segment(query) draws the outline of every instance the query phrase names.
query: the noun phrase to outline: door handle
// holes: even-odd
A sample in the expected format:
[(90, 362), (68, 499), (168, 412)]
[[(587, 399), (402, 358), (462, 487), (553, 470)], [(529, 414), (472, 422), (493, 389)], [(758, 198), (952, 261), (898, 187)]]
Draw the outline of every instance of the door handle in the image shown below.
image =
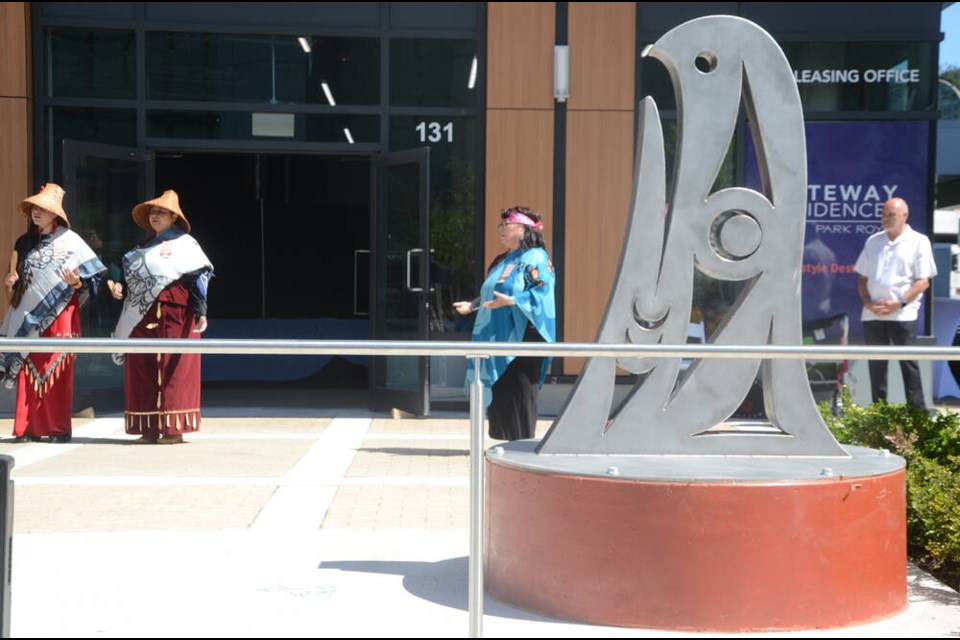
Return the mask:
[(423, 255), (423, 249), (417, 248), (407, 250), (406, 255), (406, 287), (409, 292), (423, 292), (423, 287), (413, 287), (411, 280), (411, 256), (415, 253)]

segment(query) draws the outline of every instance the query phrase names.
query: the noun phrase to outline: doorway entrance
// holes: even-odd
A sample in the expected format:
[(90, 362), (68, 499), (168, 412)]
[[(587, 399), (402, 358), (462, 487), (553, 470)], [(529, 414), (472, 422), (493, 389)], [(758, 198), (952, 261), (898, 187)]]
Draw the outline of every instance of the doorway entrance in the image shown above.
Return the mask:
[[(176, 191), (193, 232), (214, 266), (215, 274), (210, 286), (208, 339), (386, 340), (426, 340), (430, 338), (431, 300), (441, 293), (430, 284), (433, 262), (429, 239), (429, 148), (367, 156), (336, 154), (151, 150), (146, 151), (71, 141), (64, 141), (64, 173), (76, 229), (96, 247), (114, 279), (120, 279), (123, 254), (148, 236), (129, 217), (130, 207), (170, 188)], [(430, 369), (427, 356), (295, 355), (204, 355), (203, 384), (368, 389), (372, 407), (388, 406), (421, 416), (429, 412)], [(78, 387), (117, 389), (123, 385), (122, 370), (110, 364), (107, 354), (98, 354), (78, 364)], [(94, 304), (84, 307), (86, 335), (110, 336), (122, 304), (101, 295)]]
[(357, 287), (356, 253), (370, 249), (370, 205), (369, 162), (367, 157), (269, 154), (160, 153), (156, 155), (156, 183), (158, 191), (174, 188), (193, 227), (193, 233), (216, 266), (216, 277), (210, 291), (216, 299), (216, 317), (233, 320), (268, 319), (364, 319), (368, 312), (367, 299), (357, 300), (359, 292), (367, 296), (367, 283)]
[[(158, 152), (155, 157), (157, 191), (175, 189), (195, 235), (214, 265), (216, 274), (210, 285), (210, 338), (367, 339), (369, 332), (370, 167), (368, 157), (328, 155)], [(248, 381), (283, 383), (287, 386), (306, 385), (367, 388), (367, 359), (362, 356), (208, 356), (204, 357), (204, 383)]]

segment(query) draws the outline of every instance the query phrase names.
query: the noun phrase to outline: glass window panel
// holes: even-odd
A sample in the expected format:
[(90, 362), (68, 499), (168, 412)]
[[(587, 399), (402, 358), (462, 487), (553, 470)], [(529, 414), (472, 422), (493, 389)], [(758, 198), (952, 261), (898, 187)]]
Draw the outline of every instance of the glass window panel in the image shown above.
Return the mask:
[(375, 28), (380, 26), (380, 3), (374, 2), (236, 2), (225, 5), (212, 2), (189, 2), (189, 9), (185, 9), (185, 4), (180, 2), (149, 2), (143, 4), (147, 23), (180, 23), (188, 19), (192, 24), (238, 25), (238, 29), (251, 25), (268, 25), (301, 27), (308, 24), (326, 28)]
[[(278, 136), (253, 135), (253, 121), (251, 112), (219, 111), (150, 110), (147, 116), (147, 126), (148, 138), (180, 138), (238, 140), (266, 139)], [(283, 139), (316, 142), (358, 143), (375, 143), (379, 141), (379, 115), (326, 114), (270, 114), (294, 118), (294, 136), (279, 136)]]
[[(147, 34), (147, 92), (150, 99), (240, 102), (263, 102), (289, 104), (329, 104), (328, 91), (337, 105), (374, 105), (379, 103), (379, 40), (375, 38), (332, 38), (303, 36), (303, 45), (298, 37), (287, 36), (152, 32)], [(328, 93), (322, 88), (326, 82)]]
[(398, 29), (456, 29), (471, 30), (477, 28), (478, 14), (478, 3), (469, 2), (388, 2), (390, 28)]
[(932, 62), (936, 44), (924, 42), (834, 42), (830, 43), (789, 43), (782, 45), (796, 77), (805, 111), (923, 111), (936, 109), (936, 79)]
[[(665, 117), (660, 119), (663, 130), (665, 159), (667, 197), (670, 198), (673, 189), (674, 173), (676, 166), (676, 156), (679, 131), (678, 121), (670, 117)], [(736, 154), (737, 140), (736, 135), (731, 142), (719, 169), (710, 193), (736, 186)]]
[(960, 119), (960, 87), (945, 79), (941, 79), (938, 83), (939, 87), (939, 108), (941, 112), (941, 120), (956, 120)]
[(305, 140), (312, 142), (337, 142), (362, 143), (376, 143), (380, 141), (379, 116), (369, 115), (343, 115), (321, 114), (309, 114), (304, 117), (305, 121)]
[(661, 113), (676, 110), (676, 104), (673, 86), (667, 70), (660, 61), (650, 57), (643, 57), (640, 63), (640, 79), (641, 95), (652, 97)]
[[(397, 164), (383, 167), (378, 186), (381, 204), (377, 213), (387, 233), (378, 233), (383, 240), (385, 274), (383, 295), (385, 296), (383, 327), (387, 335), (412, 337), (418, 334), (422, 307), (420, 295), (410, 290), (406, 283), (413, 283), (420, 266), (418, 258), (421, 254), (410, 251), (415, 247), (421, 246), (419, 241), (421, 229), (419, 215), (420, 191), (420, 168), (414, 164)], [(392, 380), (390, 362), (416, 362), (419, 357), (405, 358), (388, 357), (387, 362), (387, 386), (406, 387), (400, 380), (407, 375), (400, 375), (396, 380)], [(398, 369), (415, 375), (417, 369)]]
[[(141, 160), (121, 160), (90, 155), (79, 155), (75, 169), (75, 210), (69, 212), (72, 230), (82, 236), (108, 269), (105, 278), (122, 279), (122, 257), (132, 247), (143, 240), (144, 232), (133, 221), (129, 213), (135, 203), (143, 201), (142, 190), (146, 182), (146, 163)], [(82, 312), (84, 334), (93, 337), (109, 337), (115, 328), (123, 304), (108, 295), (99, 295), (92, 303), (84, 306)], [(103, 364), (112, 364), (105, 353), (96, 359)]]
[(477, 53), (476, 41), (472, 39), (392, 39), (390, 43), (390, 102), (395, 106), (477, 107), (476, 72), (471, 73)]
[(184, 33), (147, 33), (147, 96), (152, 99), (175, 100), (244, 101), (269, 101), (273, 95), (270, 59), (270, 38), (262, 36), (242, 36)]
[(136, 95), (135, 38), (133, 31), (94, 30), (57, 27), (49, 29), (48, 38), (50, 60), (48, 67), (50, 74), (46, 89), (50, 97), (82, 97), (134, 99)]
[(31, 8), (38, 13), (45, 19), (80, 19), (104, 21), (109, 20), (135, 20), (136, 3), (132, 2), (42, 2), (35, 5)]
[(476, 223), (477, 189), (475, 177), (477, 173), (477, 117), (394, 116), (390, 120), (390, 138), (392, 151), (430, 145), (430, 226), (432, 257), (431, 269), (434, 289), (432, 302), (431, 334), (471, 332), (473, 315), (461, 316), (452, 312), (452, 301), (472, 299), (478, 294), (473, 275), (483, 270), (476, 265)]
[(250, 113), (238, 112), (162, 111), (147, 111), (147, 136), (154, 138), (172, 138), (233, 139), (240, 137), (247, 139), (251, 137), (252, 126)]
[(48, 172), (58, 183), (62, 178), (62, 140), (67, 139), (132, 147), (136, 147), (136, 111), (128, 109), (52, 107), (47, 109), (48, 150)]
[[(380, 103), (380, 40), (375, 38), (308, 37), (307, 40), (311, 50), (307, 57), (305, 96), (304, 101), (311, 104), (329, 104), (322, 86), (325, 82), (336, 105), (376, 105)], [(290, 85), (296, 84), (296, 78), (291, 76)], [(305, 55), (301, 50), (301, 58)]]

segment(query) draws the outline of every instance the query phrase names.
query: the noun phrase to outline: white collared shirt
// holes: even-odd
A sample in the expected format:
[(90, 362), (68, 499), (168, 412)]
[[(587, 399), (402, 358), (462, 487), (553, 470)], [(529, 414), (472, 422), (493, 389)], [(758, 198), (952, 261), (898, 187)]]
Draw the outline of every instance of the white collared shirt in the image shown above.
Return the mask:
[[(891, 240), (886, 230), (873, 234), (867, 239), (855, 265), (855, 272), (867, 278), (867, 287), (871, 300), (903, 299), (904, 295), (918, 279), (935, 277), (937, 271), (929, 238), (906, 225), (905, 229), (895, 240)], [(879, 316), (864, 307), (860, 320), (917, 321), (922, 294), (917, 296), (902, 308), (886, 316)]]

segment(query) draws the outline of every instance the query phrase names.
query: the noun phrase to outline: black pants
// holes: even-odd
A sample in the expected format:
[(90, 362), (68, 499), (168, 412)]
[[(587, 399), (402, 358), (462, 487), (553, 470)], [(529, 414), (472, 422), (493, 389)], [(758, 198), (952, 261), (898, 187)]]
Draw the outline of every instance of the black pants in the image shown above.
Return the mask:
[[(533, 438), (535, 434), (536, 422), (538, 415), (538, 400), (539, 380), (543, 357), (516, 357), (510, 363), (503, 374), (492, 386), (492, 400), (487, 412), (490, 438), (502, 440), (515, 440)], [(542, 336), (529, 324), (523, 342), (543, 342)]]
[[(869, 345), (912, 345), (915, 341), (916, 322), (910, 321), (866, 321), (863, 323), (865, 343)], [(907, 403), (922, 409), (926, 409), (918, 362), (913, 360), (900, 360), (900, 364)], [(874, 402), (887, 399), (887, 380), (888, 362), (884, 360), (869, 360), (872, 398)]]

